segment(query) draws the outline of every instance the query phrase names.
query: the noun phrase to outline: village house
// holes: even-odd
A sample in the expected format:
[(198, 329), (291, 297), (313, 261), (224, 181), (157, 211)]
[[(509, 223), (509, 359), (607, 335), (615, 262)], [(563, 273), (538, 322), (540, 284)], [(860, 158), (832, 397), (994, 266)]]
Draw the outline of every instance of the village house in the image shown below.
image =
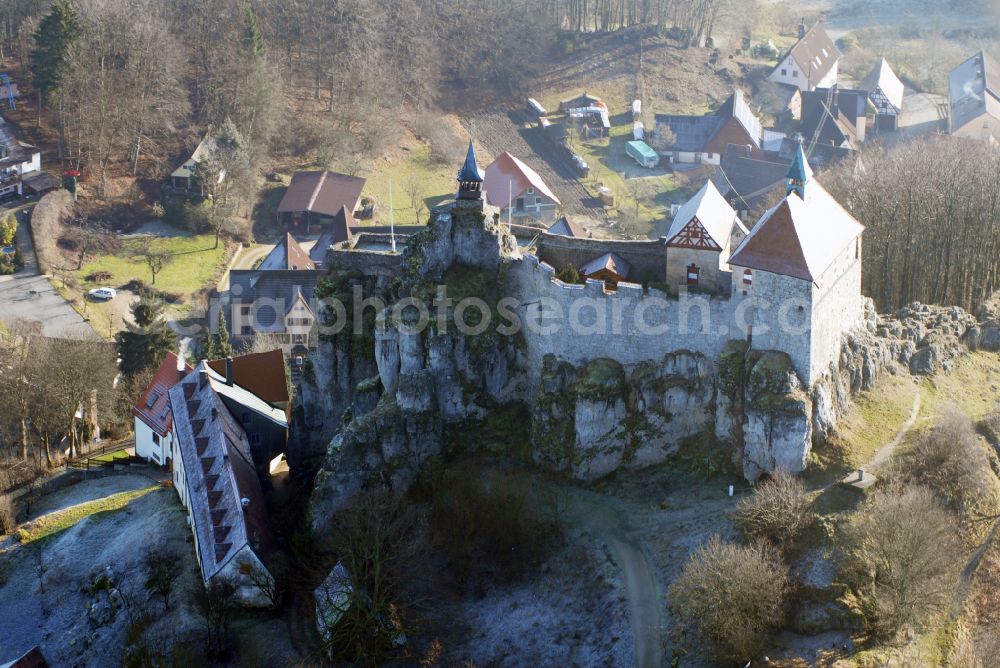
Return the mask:
[(768, 80), (775, 83), (793, 86), (802, 91), (811, 91), (817, 88), (828, 88), (837, 83), (840, 59), (842, 54), (818, 22), (806, 32), (804, 25), (800, 26), (800, 38), (769, 75)]
[(59, 181), (48, 173), (41, 171), (41, 154), (37, 148), (17, 139), (12, 128), (4, 119), (0, 118), (0, 199), (39, 194), (59, 187)]
[(655, 135), (651, 140), (654, 148), (672, 163), (704, 163), (714, 165), (719, 164), (722, 154), (729, 144), (746, 145), (754, 155), (767, 148), (766, 144), (778, 141), (785, 135), (763, 130), (760, 122), (748, 105), (742, 91), (736, 90), (716, 112), (702, 116), (671, 115), (659, 114), (655, 116)]
[[(195, 193), (206, 196), (205, 184), (203, 178), (199, 175), (199, 171), (203, 171), (207, 161), (211, 160), (217, 149), (217, 143), (214, 137), (206, 136), (201, 141), (189, 157), (171, 173), (169, 181), (170, 187), (174, 192)], [(225, 170), (220, 170), (215, 177), (218, 184), (224, 183), (226, 175)]]
[(363, 178), (351, 176), (330, 171), (304, 171), (294, 173), (290, 183), (277, 208), (278, 222), (282, 229), (305, 233), (319, 233), (323, 227), (331, 223), (340, 210), (346, 207), (347, 211), (353, 215), (360, 205), (362, 191), (366, 182)]
[(484, 180), (488, 203), (499, 208), (503, 219), (511, 218), (522, 224), (527, 219), (533, 219), (545, 223), (554, 221), (562, 204), (537, 172), (515, 156), (505, 151), (486, 168)]
[(868, 99), (875, 111), (874, 128), (875, 132), (889, 132), (897, 130), (899, 116), (902, 112), (905, 87), (884, 57), (882, 58), (872, 71), (861, 83), (859, 88), (867, 93)]
[(230, 321), (232, 328), (232, 342), (238, 346), (250, 346), (257, 337), (266, 336), (299, 366), (315, 349), (317, 341), (312, 332), (317, 318), (311, 304), (314, 289), (321, 274), (319, 270), (252, 270), (233, 270), (230, 274)]
[[(184, 364), (174, 352), (168, 352), (150, 382), (131, 409), (134, 419), (135, 455), (161, 466), (170, 466), (174, 451), (173, 419), (168, 399), (168, 391), (193, 369), (189, 365)], [(232, 359), (232, 366), (236, 382), (271, 404), (285, 411), (289, 411), (289, 398), (285, 376), (284, 357), (279, 349), (270, 352), (247, 354)], [(221, 359), (207, 362), (217, 373), (226, 374), (227, 360)]]
[(186, 508), (194, 539), (195, 551), (203, 582), (207, 586), (217, 578), (231, 580), (237, 587), (237, 599), (247, 606), (267, 606), (270, 602), (258, 583), (260, 579), (274, 581), (267, 564), (273, 547), (273, 539), (262, 490), (259, 459), (272, 459), (276, 452), (284, 452), (288, 425), (287, 415), (284, 411), (269, 404), (235, 382), (232, 360), (228, 360), (226, 375), (219, 374), (204, 360), (169, 391), (170, 408), (174, 418), (173, 481), (182, 505)]
[(790, 162), (783, 160), (777, 155), (769, 154), (759, 159), (750, 157), (750, 152), (744, 146), (730, 145), (725, 152), (722, 159), (713, 176), (712, 181), (720, 193), (737, 212), (741, 220), (748, 222), (754, 212), (760, 210), (763, 204), (775, 190), (784, 187)]
[(993, 144), (1000, 135), (1000, 72), (995, 61), (983, 51), (981, 51), (951, 71), (949, 78), (949, 99), (950, 103), (949, 130), (953, 136), (987, 140)]
[(564, 215), (554, 222), (547, 230), (547, 234), (581, 238), (588, 238), (591, 236), (587, 229), (574, 220), (572, 216)]
[(712, 293), (728, 293), (730, 282), (728, 259), (732, 250), (737, 247), (747, 233), (734, 210), (711, 181), (707, 181), (703, 187), (677, 211), (667, 234), (667, 283), (673, 288), (683, 288)]
[(852, 149), (856, 149), (866, 139), (868, 94), (865, 90), (843, 89), (835, 85), (830, 88), (821, 88), (801, 93), (801, 133), (807, 145), (821, 144)]
[(313, 270), (317, 268), (309, 255), (290, 233), (286, 233), (271, 252), (258, 264), (258, 269), (264, 271), (287, 270)]
[(148, 385), (131, 409), (134, 420), (135, 444), (135, 455), (162, 466), (167, 464), (173, 453), (173, 422), (168, 399), (168, 392), (181, 378), (192, 370), (190, 366), (183, 364), (175, 353), (169, 351)]

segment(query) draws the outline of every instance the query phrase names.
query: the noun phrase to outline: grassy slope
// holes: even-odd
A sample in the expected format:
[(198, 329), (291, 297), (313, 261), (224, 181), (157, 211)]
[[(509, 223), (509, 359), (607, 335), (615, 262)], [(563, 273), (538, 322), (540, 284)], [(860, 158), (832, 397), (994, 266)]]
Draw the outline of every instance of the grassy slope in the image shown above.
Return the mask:
[(18, 530), (19, 541), (24, 544), (43, 539), (76, 524), (84, 519), (98, 514), (116, 511), (122, 509), (135, 499), (159, 488), (155, 485), (147, 488), (114, 494), (107, 497), (76, 505), (61, 511), (53, 512), (25, 525)]
[[(442, 165), (433, 159), (430, 147), (422, 141), (407, 134), (407, 139), (396, 152), (373, 161), (361, 174), (368, 180), (363, 194), (376, 200), (375, 224), (389, 224), (389, 180), (392, 180), (393, 210), (396, 224), (405, 225), (422, 224), (426, 222), (428, 209), (454, 194), (456, 165)], [(419, 220), (412, 203), (410, 190), (414, 190), (423, 205)]]

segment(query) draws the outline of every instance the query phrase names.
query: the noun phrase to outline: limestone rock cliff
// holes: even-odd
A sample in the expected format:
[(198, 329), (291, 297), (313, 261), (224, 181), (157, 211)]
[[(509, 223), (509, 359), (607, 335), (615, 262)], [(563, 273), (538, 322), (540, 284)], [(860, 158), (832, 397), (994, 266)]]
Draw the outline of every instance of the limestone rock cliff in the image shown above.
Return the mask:
[(713, 408), (715, 392), (714, 365), (700, 354), (679, 352), (667, 356), (659, 363), (650, 362), (637, 365), (628, 370), (612, 359), (597, 359), (578, 369), (549, 355), (544, 359), (540, 392), (534, 403), (532, 422), (533, 459), (540, 465), (551, 470), (562, 471), (582, 480), (594, 480), (621, 468), (637, 468), (662, 462), (675, 453), (683, 440), (713, 427)]

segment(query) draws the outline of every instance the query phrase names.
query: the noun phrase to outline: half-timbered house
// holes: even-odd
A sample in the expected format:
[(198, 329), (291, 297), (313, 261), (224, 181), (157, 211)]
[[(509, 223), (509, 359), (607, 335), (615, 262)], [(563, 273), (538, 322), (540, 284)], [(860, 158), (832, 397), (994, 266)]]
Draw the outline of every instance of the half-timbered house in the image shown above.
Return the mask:
[(673, 288), (685, 288), (715, 293), (728, 290), (731, 280), (728, 263), (730, 253), (746, 235), (747, 231), (738, 218), (737, 214), (712, 182), (708, 181), (695, 195), (677, 211), (667, 236), (667, 282)]

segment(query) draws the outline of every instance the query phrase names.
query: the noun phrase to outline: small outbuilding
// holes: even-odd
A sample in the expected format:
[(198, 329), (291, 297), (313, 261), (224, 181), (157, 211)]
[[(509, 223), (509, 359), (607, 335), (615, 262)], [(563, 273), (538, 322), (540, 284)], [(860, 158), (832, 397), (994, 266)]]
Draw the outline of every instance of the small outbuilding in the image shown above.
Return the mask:
[(608, 288), (614, 289), (620, 281), (626, 280), (631, 268), (630, 264), (614, 252), (608, 252), (584, 264), (579, 270), (580, 275), (585, 278), (604, 281)]

